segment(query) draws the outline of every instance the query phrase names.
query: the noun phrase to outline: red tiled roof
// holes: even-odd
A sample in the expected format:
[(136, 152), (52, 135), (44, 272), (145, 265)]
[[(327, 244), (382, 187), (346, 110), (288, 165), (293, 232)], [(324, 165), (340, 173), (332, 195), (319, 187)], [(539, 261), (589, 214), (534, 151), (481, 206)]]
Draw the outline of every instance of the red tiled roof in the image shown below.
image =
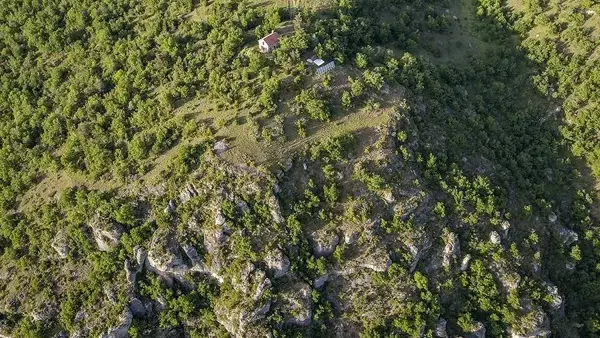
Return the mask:
[(278, 42), (280, 37), (278, 33), (277, 32), (273, 32), (263, 38), (262, 40), (264, 40), (267, 45), (272, 46), (276, 45)]

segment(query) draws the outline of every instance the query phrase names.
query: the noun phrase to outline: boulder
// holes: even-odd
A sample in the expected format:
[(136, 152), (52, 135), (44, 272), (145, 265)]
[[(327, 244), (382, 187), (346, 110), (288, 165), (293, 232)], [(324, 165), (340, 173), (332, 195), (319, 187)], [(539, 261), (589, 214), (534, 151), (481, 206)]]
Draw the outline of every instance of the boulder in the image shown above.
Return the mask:
[(427, 251), (432, 247), (432, 243), (427, 239), (425, 238), (421, 240), (420, 246), (413, 242), (408, 242), (407, 246), (413, 258), (410, 267), (410, 273), (414, 272), (420, 260)]
[(506, 237), (511, 226), (510, 222), (509, 222), (506, 220), (504, 220), (501, 224), (502, 231), (503, 237)]
[(70, 247), (68, 244), (68, 237), (66, 232), (64, 229), (60, 229), (55, 236), (52, 242), (51, 241), (51, 246), (57, 253), (60, 259), (64, 259), (67, 258), (68, 254), (70, 251)]
[(490, 234), (490, 242), (495, 245), (497, 245), (501, 243), (501, 237), (499, 233), (495, 231), (491, 231)]
[(129, 338), (128, 331), (131, 325), (133, 317), (132, 313), (129, 307), (125, 307), (125, 309), (119, 318), (119, 325), (115, 327), (109, 329), (105, 334), (101, 335), (101, 338)]
[(190, 183), (185, 188), (181, 190), (179, 196), (181, 204), (183, 204), (187, 202), (198, 195), (199, 194), (197, 190), (194, 185)]
[(435, 326), (435, 336), (439, 338), (448, 338), (447, 329), (446, 331), (447, 321), (443, 318), (439, 318), (436, 323)]
[(330, 280), (332, 275), (328, 273), (327, 273), (322, 276), (315, 278), (313, 282), (313, 287), (316, 289), (321, 289), (325, 284), (327, 282)]
[(298, 282), (279, 294), (280, 310), (283, 316), (285, 325), (307, 326), (312, 323), (312, 303), (311, 290), (310, 286), (302, 282)]
[(135, 286), (137, 271), (137, 266), (128, 259), (126, 259), (124, 263), (124, 268), (126, 275), (126, 279), (128, 286), (133, 287)]
[(323, 230), (319, 230), (311, 233), (311, 241), (313, 250), (315, 257), (319, 257), (328, 256), (332, 254), (335, 250), (339, 242), (339, 237), (336, 233)]
[(216, 142), (213, 147), (213, 152), (214, 150), (215, 154), (220, 156), (221, 155), (226, 152), (229, 148), (227, 144), (222, 140), (217, 142)]
[(175, 203), (173, 200), (169, 200), (169, 201), (167, 205), (163, 211), (164, 213), (169, 214), (173, 213), (174, 212), (176, 208)]
[(181, 255), (181, 252), (179, 244), (176, 240), (174, 234), (167, 230), (157, 230), (153, 236), (151, 244), (146, 261), (146, 268), (162, 277), (168, 284), (172, 284), (173, 278), (177, 278), (181, 282), (183, 282), (183, 275), (189, 271), (190, 267), (186, 265)]
[(137, 268), (137, 272), (140, 273), (143, 267), (146, 263), (147, 255), (146, 251), (141, 247), (139, 245), (134, 247), (133, 252), (136, 260)]
[(290, 266), (290, 261), (286, 255), (282, 251), (278, 249), (274, 249), (269, 252), (265, 258), (265, 263), (269, 270), (273, 271), (273, 278), (277, 279), (283, 277), (288, 273)]
[(546, 314), (541, 309), (537, 308), (519, 318), (519, 327), (509, 327), (507, 330), (511, 338), (533, 338), (548, 337), (551, 335), (550, 326), (550, 322)]
[(274, 222), (278, 224), (279, 224), (283, 223), (284, 219), (281, 213), (279, 202), (275, 196), (271, 196), (269, 199), (268, 203), (270, 208), (270, 212)]
[(354, 231), (350, 231), (352, 232), (345, 232), (344, 235), (344, 243), (347, 245), (351, 245), (355, 244), (358, 238), (358, 232)]
[(468, 255), (465, 255), (461, 262), (460, 270), (462, 271), (466, 271), (469, 267), (471, 259), (472, 258), (470, 254), (466, 254)]
[(39, 304), (30, 314), (32, 319), (35, 321), (47, 321), (51, 320), (57, 316), (58, 312), (58, 307), (54, 301), (44, 301)]
[(381, 194), (381, 198), (388, 204), (392, 204), (396, 202), (396, 199), (393, 194), (391, 190), (387, 189), (389, 190), (384, 190)]
[(558, 230), (558, 234), (562, 241), (564, 246), (569, 246), (574, 243), (578, 241), (578, 234), (572, 230), (568, 229), (564, 227), (559, 227)]
[(192, 264), (193, 267), (201, 267), (202, 265), (202, 260), (194, 246), (188, 244), (185, 244), (181, 245), (181, 248), (184, 252), (186, 256)]
[(240, 274), (237, 278), (233, 278), (232, 283), (235, 289), (244, 293), (249, 294), (251, 285), (250, 277), (255, 268), (254, 264), (250, 262), (246, 262), (240, 270)]
[(130, 303), (129, 305), (129, 309), (130, 309), (133, 316), (134, 317), (139, 318), (143, 318), (146, 314), (147, 313), (146, 308), (142, 302), (137, 298), (133, 298)]
[(448, 232), (444, 239), (445, 243), (443, 252), (442, 263), (443, 268), (450, 268), (452, 263), (456, 261), (456, 260), (460, 255), (460, 242), (458, 236), (452, 232)]
[(392, 263), (389, 253), (384, 250), (381, 247), (377, 246), (366, 250), (366, 254), (355, 259), (356, 265), (357, 267), (364, 268), (377, 272), (384, 272), (388, 270)]
[(475, 322), (473, 326), (473, 330), (472, 331), (465, 334), (465, 338), (485, 338), (486, 334), (486, 329), (482, 322)]
[(218, 210), (217, 211), (215, 217), (215, 225), (219, 227), (225, 226), (226, 224), (226, 219), (222, 213), (220, 209)]
[(261, 270), (255, 270), (252, 276), (251, 280), (254, 290), (252, 293), (252, 298), (255, 302), (260, 300), (263, 296), (267, 290), (269, 290), (272, 286), (271, 280), (267, 277), (265, 272)]
[(262, 299), (256, 302), (242, 296), (239, 301), (230, 308), (226, 301), (217, 301), (214, 308), (215, 315), (217, 320), (232, 337), (269, 337), (269, 328), (264, 325), (264, 320), (272, 305), (271, 299)]
[(108, 251), (115, 247), (119, 244), (120, 238), (123, 232), (122, 227), (106, 217), (103, 217), (100, 213), (96, 213), (92, 218), (89, 223), (89, 225), (92, 230), (93, 236), (96, 243), (100, 251)]
[(561, 312), (563, 308), (563, 298), (559, 293), (558, 287), (552, 284), (553, 283), (546, 282), (545, 285), (549, 296), (551, 297), (550, 302), (550, 306), (554, 311)]

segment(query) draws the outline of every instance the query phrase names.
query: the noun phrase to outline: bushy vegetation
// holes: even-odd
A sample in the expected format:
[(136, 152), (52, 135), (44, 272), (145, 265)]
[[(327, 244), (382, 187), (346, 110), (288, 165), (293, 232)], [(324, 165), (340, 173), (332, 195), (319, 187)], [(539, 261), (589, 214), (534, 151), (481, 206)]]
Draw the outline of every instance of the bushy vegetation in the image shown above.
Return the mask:
[[(44, 337), (63, 332), (98, 336), (123, 323), (123, 310), (136, 298), (145, 308), (126, 328), (132, 337), (171, 332), (192, 337), (272, 334), (276, 336), (334, 336), (344, 326), (357, 337), (433, 336), (442, 317), (450, 334), (465, 335), (484, 327), (491, 338), (550, 329), (557, 337), (600, 335), (600, 231), (591, 210), (596, 202), (582, 179), (581, 156), (600, 178), (600, 153), (598, 105), (600, 82), (596, 41), (581, 26), (594, 6), (585, 3), (567, 15), (554, 3), (527, 1), (519, 13), (496, 1), (478, 1), (463, 10), (476, 19), (465, 29), (482, 45), (457, 62), (443, 58), (435, 39), (450, 37), (462, 18), (451, 18), (452, 1), (338, 0), (319, 10), (277, 8), (248, 1), (16, 1), (0, 7), (0, 113), (0, 301), (0, 333), (21, 337)], [(229, 164), (212, 153), (215, 134), (229, 123), (228, 110), (245, 116), (259, 146), (305, 145), (276, 176), (250, 162)], [(128, 184), (126, 189), (68, 188), (54, 199), (25, 208), (24, 194), (49, 174), (76, 174), (91, 182), (100, 179)], [(289, 31), (272, 54), (261, 55), (255, 40), (276, 29)], [(340, 70), (317, 79), (304, 59), (313, 55), (335, 62)], [(152, 169), (158, 156), (177, 147), (154, 187), (139, 179)], [(213, 124), (180, 110), (192, 100), (219, 112)], [(344, 130), (343, 122), (356, 114), (370, 118), (388, 114), (382, 125)], [(267, 258), (274, 250), (289, 259), (289, 270), (276, 277)], [(151, 251), (153, 263), (143, 261), (132, 283), (128, 267), (141, 250)], [(532, 29), (548, 31), (541, 39), (530, 37)], [(298, 140), (287, 140), (288, 129), (297, 129)], [(119, 233), (116, 242), (100, 238)], [(561, 102), (564, 116), (556, 110), (556, 100)]]

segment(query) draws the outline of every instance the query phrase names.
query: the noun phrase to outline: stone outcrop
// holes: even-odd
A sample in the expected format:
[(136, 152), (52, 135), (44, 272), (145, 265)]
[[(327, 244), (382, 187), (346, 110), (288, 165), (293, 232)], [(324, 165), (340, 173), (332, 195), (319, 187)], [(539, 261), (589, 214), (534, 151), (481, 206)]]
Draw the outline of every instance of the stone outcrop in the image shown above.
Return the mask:
[(186, 265), (181, 255), (179, 244), (176, 240), (174, 234), (167, 230), (157, 230), (153, 236), (151, 244), (146, 261), (146, 268), (162, 277), (168, 284), (172, 284), (174, 278), (178, 279), (181, 283), (183, 280), (183, 275), (191, 268)]
[(551, 298), (550, 303), (551, 309), (557, 312), (562, 312), (564, 303), (563, 298), (559, 293), (558, 287), (552, 284), (553, 283), (545, 283), (545, 284), (548, 294)]
[(137, 268), (137, 272), (139, 273), (145, 265), (147, 257), (147, 253), (142, 247), (138, 246), (137, 246), (133, 248), (134, 254), (134, 256), (136, 260)]
[(535, 338), (548, 337), (551, 335), (550, 326), (550, 322), (546, 314), (540, 308), (536, 308), (531, 311), (520, 318), (520, 323), (519, 327), (509, 327), (507, 330), (511, 338)]
[(130, 260), (126, 259), (124, 263), (124, 268), (126, 276), (127, 287), (128, 287), (130, 293), (133, 293), (135, 286), (137, 274), (138, 272), (136, 264), (131, 262)]
[(325, 230), (319, 230), (311, 233), (311, 242), (313, 250), (315, 257), (322, 257), (332, 255), (339, 243), (339, 237), (336, 233)]
[(129, 305), (129, 309), (130, 309), (133, 316), (134, 317), (138, 318), (142, 318), (146, 315), (147, 311), (146, 308), (142, 302), (137, 298), (133, 298), (130, 303)]
[(284, 323), (289, 325), (304, 326), (309, 326), (312, 322), (312, 308), (311, 287), (302, 282), (298, 282), (279, 294), (278, 305), (281, 312), (284, 318)]
[(347, 264), (351, 267), (365, 268), (377, 272), (384, 272), (388, 270), (392, 263), (390, 256), (385, 250), (378, 246), (374, 246), (366, 250), (365, 255), (358, 257), (352, 261)]
[(265, 258), (265, 263), (269, 270), (273, 272), (273, 278), (277, 279), (283, 277), (288, 273), (290, 266), (290, 261), (286, 255), (282, 251), (278, 249), (274, 249), (269, 252)]
[(485, 338), (486, 336), (486, 329), (483, 323), (479, 322), (475, 322), (473, 326), (474, 326), (472, 331), (465, 334), (465, 338)]
[(279, 202), (275, 196), (271, 196), (268, 201), (269, 206), (270, 208), (270, 212), (274, 222), (278, 224), (279, 224), (283, 223), (284, 219), (281, 213)]
[(567, 247), (574, 243), (578, 241), (578, 234), (572, 230), (568, 229), (564, 227), (559, 227), (557, 230), (559, 236), (563, 243), (563, 245)]
[(219, 156), (226, 152), (229, 148), (227, 144), (222, 140), (217, 142), (216, 142), (213, 147), (213, 152), (214, 150), (215, 154)]
[(54, 301), (44, 301), (39, 304), (30, 314), (32, 319), (35, 321), (48, 321), (56, 317), (58, 313), (58, 307)]
[(181, 190), (179, 196), (181, 205), (186, 203), (193, 198), (199, 195), (198, 191), (194, 185), (190, 183), (185, 188)]
[(436, 321), (435, 328), (435, 337), (440, 338), (448, 338), (447, 329), (446, 331), (447, 322), (444, 318), (440, 318)]
[(67, 258), (68, 254), (70, 251), (70, 247), (68, 244), (68, 237), (66, 232), (64, 229), (60, 229), (55, 236), (51, 244), (52, 248), (56, 251), (60, 259), (64, 259)]
[(416, 268), (418, 263), (427, 251), (432, 247), (432, 243), (428, 239), (424, 238), (419, 243), (415, 243), (411, 242), (407, 244), (407, 246), (412, 256), (412, 261), (410, 267), (410, 273), (414, 272)]
[(119, 321), (119, 325), (108, 330), (105, 334), (101, 335), (101, 338), (129, 338), (128, 331), (131, 325), (133, 317), (131, 310), (127, 306), (121, 315), (120, 314)]
[(103, 216), (99, 213), (96, 213), (92, 218), (89, 223), (89, 225), (92, 230), (93, 236), (96, 243), (100, 251), (108, 251), (115, 247), (119, 244), (120, 238), (123, 232), (122, 227), (108, 218)]
[(501, 243), (501, 237), (499, 233), (495, 231), (491, 231), (490, 234), (490, 242), (495, 245), (497, 245)]
[(464, 256), (461, 262), (460, 271), (466, 271), (469, 267), (472, 256), (469, 254), (468, 254)]
[(452, 232), (448, 232), (444, 238), (445, 245), (443, 250), (442, 263), (443, 268), (450, 268), (451, 264), (455, 263), (460, 255), (460, 242), (458, 236)]
[(174, 212), (176, 208), (175, 202), (173, 200), (169, 200), (168, 204), (167, 205), (163, 211), (166, 214), (170, 214)]
[(270, 298), (265, 296), (268, 290), (272, 287), (271, 282), (264, 271), (257, 269), (251, 262), (246, 262), (239, 271), (239, 275), (233, 278), (231, 281), (233, 288), (238, 295), (238, 303), (226, 305), (227, 302), (218, 302), (215, 308), (215, 312), (218, 321), (233, 337), (255, 337), (266, 336), (269, 331), (262, 323), (271, 308), (272, 302)]

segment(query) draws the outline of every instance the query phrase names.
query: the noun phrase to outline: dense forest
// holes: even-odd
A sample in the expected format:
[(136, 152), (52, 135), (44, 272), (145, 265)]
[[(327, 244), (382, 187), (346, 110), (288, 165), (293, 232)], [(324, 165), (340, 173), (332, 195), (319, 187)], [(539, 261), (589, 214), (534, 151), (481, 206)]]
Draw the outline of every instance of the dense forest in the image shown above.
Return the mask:
[[(28, 0), (3, 2), (0, 8), (0, 337), (600, 337), (600, 235), (597, 181), (600, 175), (600, 5), (589, 1), (395, 0), (272, 1), (196, 0)], [(261, 54), (256, 41), (275, 30), (282, 36), (274, 52)], [(315, 73), (314, 58), (336, 63), (336, 68), (321, 76)]]

